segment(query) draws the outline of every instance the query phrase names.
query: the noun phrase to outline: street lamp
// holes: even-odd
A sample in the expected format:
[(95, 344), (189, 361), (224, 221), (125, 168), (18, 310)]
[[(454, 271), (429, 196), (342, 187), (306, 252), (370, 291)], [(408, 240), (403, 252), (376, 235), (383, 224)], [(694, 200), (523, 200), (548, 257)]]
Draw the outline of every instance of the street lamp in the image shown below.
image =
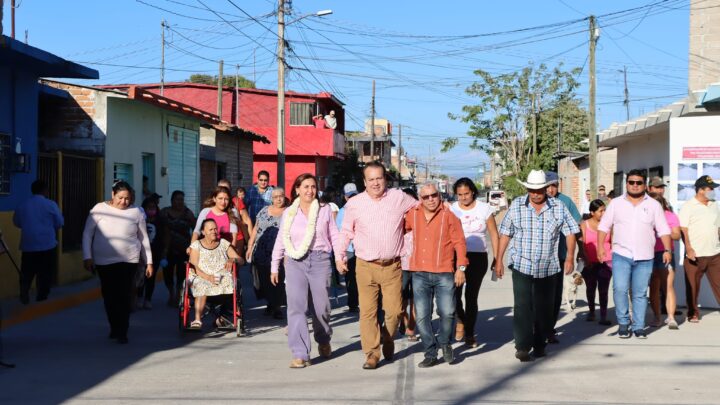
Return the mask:
[(284, 56), (286, 45), (284, 34), (285, 30), (285, 26), (296, 22), (308, 17), (314, 16), (321, 17), (326, 15), (333, 14), (332, 9), (321, 10), (315, 13), (307, 14), (293, 20), (286, 24), (284, 19), (285, 15), (285, 0), (278, 0), (278, 48), (277, 52), (278, 68), (278, 98), (277, 149), (277, 187), (285, 187), (285, 58)]

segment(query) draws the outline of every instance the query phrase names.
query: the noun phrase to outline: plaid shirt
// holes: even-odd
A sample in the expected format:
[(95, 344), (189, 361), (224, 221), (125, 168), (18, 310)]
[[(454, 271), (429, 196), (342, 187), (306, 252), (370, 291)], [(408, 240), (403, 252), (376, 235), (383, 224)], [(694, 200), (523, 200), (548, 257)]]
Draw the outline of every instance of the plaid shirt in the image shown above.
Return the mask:
[(499, 228), (499, 234), (508, 236), (512, 239), (509, 246), (510, 265), (512, 269), (536, 278), (544, 278), (556, 274), (561, 270), (558, 258), (558, 244), (559, 238), (580, 232), (578, 225), (567, 208), (560, 202), (554, 198), (548, 196), (545, 205), (538, 214), (529, 202), (529, 196), (525, 195), (514, 200)]
[(254, 224), (256, 217), (259, 212), (266, 206), (271, 205), (272, 201), (272, 195), (273, 187), (269, 186), (264, 193), (260, 193), (258, 189), (257, 185), (253, 185), (248, 191), (245, 200), (249, 215)]

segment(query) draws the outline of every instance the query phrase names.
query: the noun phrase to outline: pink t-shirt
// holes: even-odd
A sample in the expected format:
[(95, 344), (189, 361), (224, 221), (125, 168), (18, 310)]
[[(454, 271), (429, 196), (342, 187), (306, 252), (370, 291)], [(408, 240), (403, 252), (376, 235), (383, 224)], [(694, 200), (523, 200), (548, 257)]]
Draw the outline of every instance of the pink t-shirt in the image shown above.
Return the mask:
[[(585, 239), (583, 244), (585, 255), (589, 263), (598, 263), (597, 252), (597, 241), (598, 243), (597, 231), (590, 228), (586, 222), (585, 224)], [(604, 243), (605, 256), (603, 262), (607, 263), (612, 261), (612, 250), (610, 237), (606, 237)]]
[[(675, 227), (680, 227), (679, 219), (676, 214), (670, 211), (663, 211), (668, 225), (671, 229)], [(664, 245), (662, 244), (662, 240), (658, 237), (656, 240), (655, 248), (655, 252), (664, 252)], [(671, 239), (671, 249), (675, 248), (674, 247), (674, 243)]]

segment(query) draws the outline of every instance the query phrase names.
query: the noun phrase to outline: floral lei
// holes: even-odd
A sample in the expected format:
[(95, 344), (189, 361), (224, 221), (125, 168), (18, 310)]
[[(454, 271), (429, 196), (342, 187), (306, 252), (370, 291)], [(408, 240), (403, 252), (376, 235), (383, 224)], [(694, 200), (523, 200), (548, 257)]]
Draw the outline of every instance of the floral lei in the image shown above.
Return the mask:
[(309, 249), (315, 234), (316, 225), (319, 209), (319, 204), (317, 199), (314, 199), (310, 207), (307, 226), (305, 231), (305, 235), (300, 246), (297, 250), (294, 247), (290, 238), (290, 229), (299, 209), (300, 198), (296, 198), (292, 205), (288, 208), (286, 217), (283, 222), (282, 233), (283, 241), (287, 255), (293, 259), (298, 260), (305, 256)]

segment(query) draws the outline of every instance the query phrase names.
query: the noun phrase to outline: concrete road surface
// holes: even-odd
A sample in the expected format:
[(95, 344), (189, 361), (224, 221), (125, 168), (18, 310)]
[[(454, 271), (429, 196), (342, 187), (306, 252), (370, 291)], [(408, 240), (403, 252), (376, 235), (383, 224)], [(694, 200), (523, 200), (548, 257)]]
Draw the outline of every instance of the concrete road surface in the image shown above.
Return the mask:
[[(214, 333), (180, 335), (177, 330), (177, 311), (164, 305), (167, 298), (164, 286), (158, 285), (153, 308), (132, 314), (129, 345), (121, 345), (107, 339), (108, 329), (100, 300), (2, 330), (5, 358), (18, 364), (17, 368), (0, 370), (0, 404), (69, 403), (73, 404), (124, 403), (176, 404), (181, 403), (228, 403), (429, 404), (720, 404), (720, 383), (716, 382), (720, 364), (720, 315), (707, 311), (699, 324), (682, 323), (679, 330), (651, 329), (647, 340), (622, 340), (615, 336), (616, 326), (606, 327), (585, 320), (584, 289), (579, 295), (577, 310), (564, 313), (559, 327), (561, 344), (548, 346), (549, 356), (531, 363), (520, 363), (515, 359), (512, 332), (512, 289), (510, 277), (493, 283), (487, 275), (481, 291), (477, 336), (481, 346), (473, 350), (456, 343), (456, 365), (441, 364), (431, 369), (416, 368), (423, 357), (420, 343), (410, 344), (399, 336), (396, 341), (396, 360), (392, 363), (381, 362), (377, 371), (362, 370), (363, 356), (360, 350), (357, 316), (336, 305), (332, 315), (334, 353), (330, 360), (319, 360), (314, 348), (312, 367), (300, 370), (288, 369), (290, 358), (283, 322), (264, 317), (259, 303), (246, 291), (252, 335), (244, 338)], [(244, 272), (245, 285), (249, 285), (249, 276)]]

